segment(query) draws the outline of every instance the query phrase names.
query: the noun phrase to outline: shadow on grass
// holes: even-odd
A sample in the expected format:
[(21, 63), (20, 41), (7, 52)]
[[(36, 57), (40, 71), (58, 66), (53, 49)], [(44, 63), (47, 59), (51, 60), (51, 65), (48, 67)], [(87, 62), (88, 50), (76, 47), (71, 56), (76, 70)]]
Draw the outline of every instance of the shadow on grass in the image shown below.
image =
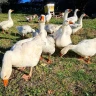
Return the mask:
[(1, 64), (0, 62), (0, 67), (2, 67), (2, 60), (4, 55), (7, 50), (10, 50), (10, 47), (6, 48), (4, 48), (0, 47), (0, 60)]
[(3, 55), (5, 54), (0, 53), (0, 60), (1, 64), (0, 62), (0, 67), (2, 67), (2, 63)]
[[(79, 55), (72, 51), (68, 51), (67, 54), (66, 54), (62, 57), (66, 57), (70, 58), (77, 57), (75, 58), (81, 57)], [(53, 55), (54, 57), (58, 57), (59, 56), (60, 58), (60, 53), (61, 49), (57, 48), (56, 49), (56, 50), (54, 54)]]
[(26, 20), (19, 20), (21, 21), (17, 21), (20, 22), (29, 22)]

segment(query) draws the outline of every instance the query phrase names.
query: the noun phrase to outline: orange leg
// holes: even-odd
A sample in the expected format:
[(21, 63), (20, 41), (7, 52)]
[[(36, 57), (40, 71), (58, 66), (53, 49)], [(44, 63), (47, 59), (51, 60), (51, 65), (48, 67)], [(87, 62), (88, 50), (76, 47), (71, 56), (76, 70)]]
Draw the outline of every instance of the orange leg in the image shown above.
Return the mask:
[(52, 62), (50, 59), (50, 54), (47, 61), (48, 64), (51, 64)]
[(89, 64), (90, 62), (91, 64), (90, 59), (91, 61), (90, 55), (86, 60), (85, 58), (85, 62)]
[(32, 68), (31, 66), (29, 75), (24, 74), (22, 77), (25, 81), (27, 81), (31, 78), (32, 74)]
[(4, 30), (2, 28), (2, 33), (5, 34)]
[(84, 62), (84, 57), (79, 57), (78, 60), (83, 60)]
[(90, 58), (91, 60), (90, 55), (88, 58), (82, 57), (79, 58), (79, 60), (82, 60), (87, 63), (90, 63)]

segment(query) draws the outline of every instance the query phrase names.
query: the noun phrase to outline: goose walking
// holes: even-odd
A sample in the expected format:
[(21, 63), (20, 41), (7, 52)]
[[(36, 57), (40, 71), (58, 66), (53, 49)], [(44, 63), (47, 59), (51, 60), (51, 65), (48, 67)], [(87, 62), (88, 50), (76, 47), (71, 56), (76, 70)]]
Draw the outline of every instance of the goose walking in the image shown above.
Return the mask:
[(69, 50), (71, 50), (78, 54), (78, 55), (82, 56), (84, 61), (85, 61), (86, 57), (88, 60), (87, 59), (88, 64), (90, 61), (90, 57), (94, 56), (96, 53), (96, 38), (92, 38), (94, 39), (86, 39), (82, 41), (75, 45), (72, 44), (67, 46), (66, 47), (62, 49), (60, 53), (61, 53), (61, 56), (65, 55)]
[(35, 30), (28, 25), (24, 25), (22, 26), (18, 26), (16, 27), (21, 36), (24, 38), (27, 33), (31, 33), (34, 34), (35, 32)]
[[(51, 34), (55, 40), (61, 33), (62, 35), (62, 24), (61, 26), (55, 33)], [(68, 14), (73, 10), (69, 9), (66, 9), (64, 13), (63, 22), (64, 24), (65, 22), (66, 20), (67, 22)], [(67, 34), (70, 34), (68, 35), (72, 34), (72, 29), (69, 25), (69, 23), (66, 27)], [(74, 24), (70, 21), (69, 22), (70, 24)]]
[(2, 78), (4, 82), (4, 84), (5, 88), (8, 84), (8, 81), (10, 76), (12, 72), (12, 66), (17, 67), (31, 67), (30, 70), (30, 71), (29, 75), (25, 75), (25, 73), (22, 77), (26, 80), (29, 80), (27, 79), (31, 78), (32, 72), (32, 68), (38, 64), (42, 51), (42, 47), (43, 43), (41, 38), (42, 37), (38, 35), (38, 36), (35, 37), (35, 38), (28, 42), (26, 42), (21, 45), (17, 46), (12, 50), (6, 51), (3, 58), (2, 63), (1, 78)]
[(48, 13), (45, 17), (46, 22), (47, 22), (48, 24), (51, 19), (52, 17), (52, 13), (51, 15), (50, 10), (48, 10)]
[(4, 34), (4, 30), (5, 31), (12, 27), (14, 23), (13, 22), (12, 18), (11, 17), (11, 12), (15, 11), (11, 9), (9, 9), (8, 14), (8, 20), (0, 22), (0, 30), (1, 28)]
[(56, 41), (56, 45), (59, 49), (60, 48), (64, 47), (72, 43), (70, 35), (72, 35), (68, 33), (67, 30), (67, 26), (69, 26), (69, 21), (65, 20), (65, 21), (62, 26), (61, 32), (56, 38), (55, 43)]
[(43, 49), (42, 53), (44, 54), (48, 54), (49, 55), (48, 58), (47, 62), (50, 63), (51, 63), (50, 57), (55, 51), (55, 42), (53, 38), (47, 35), (47, 33), (45, 29), (45, 15), (41, 15), (40, 20), (39, 26), (40, 32), (41, 34), (42, 32), (42, 39), (45, 43), (44, 47), (43, 45)]

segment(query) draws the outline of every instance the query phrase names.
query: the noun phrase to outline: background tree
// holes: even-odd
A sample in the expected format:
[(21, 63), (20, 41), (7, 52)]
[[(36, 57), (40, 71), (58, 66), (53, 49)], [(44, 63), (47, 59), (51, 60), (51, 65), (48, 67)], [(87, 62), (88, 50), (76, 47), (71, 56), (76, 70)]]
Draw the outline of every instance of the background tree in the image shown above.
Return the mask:
[(2, 12), (2, 8), (1, 7), (3, 3), (7, 3), (9, 1), (7, 0), (0, 0), (0, 14)]
[(11, 4), (17, 4), (23, 1), (21, 0), (8, 0), (8, 3)]
[(0, 0), (0, 3), (4, 3), (8, 2), (8, 0)]

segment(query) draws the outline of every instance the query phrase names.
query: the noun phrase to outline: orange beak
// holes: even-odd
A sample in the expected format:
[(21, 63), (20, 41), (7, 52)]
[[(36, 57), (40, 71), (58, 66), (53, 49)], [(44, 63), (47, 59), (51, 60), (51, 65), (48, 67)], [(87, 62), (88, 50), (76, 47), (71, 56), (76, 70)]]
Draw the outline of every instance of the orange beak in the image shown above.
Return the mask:
[(69, 24), (73, 24), (73, 22), (71, 21), (69, 21)]
[(8, 79), (4, 79), (3, 82), (5, 88), (8, 84)]
[(11, 10), (12, 13), (14, 10)]
[(78, 11), (80, 11), (79, 8)]
[(44, 16), (41, 16), (40, 21), (44, 21)]
[(73, 10), (70, 9), (67, 11), (71, 12)]
[(85, 14), (85, 17), (89, 17), (89, 16)]

